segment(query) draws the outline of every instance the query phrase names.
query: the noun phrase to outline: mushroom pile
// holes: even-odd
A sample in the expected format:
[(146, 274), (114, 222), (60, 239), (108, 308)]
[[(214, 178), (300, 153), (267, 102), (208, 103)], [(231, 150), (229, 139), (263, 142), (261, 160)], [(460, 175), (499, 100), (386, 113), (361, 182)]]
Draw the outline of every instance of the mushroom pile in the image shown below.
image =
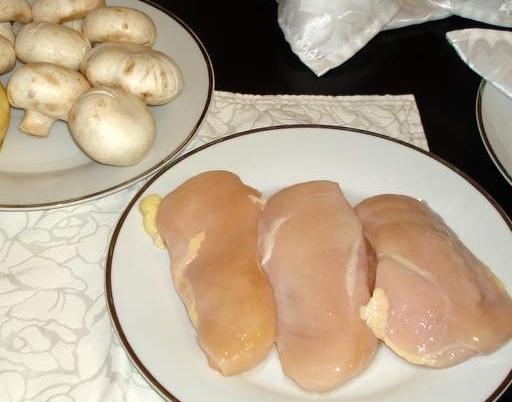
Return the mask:
[[(147, 105), (162, 105), (176, 98), (183, 88), (183, 79), (179, 68), (169, 56), (152, 48), (157, 34), (155, 25), (149, 16), (142, 11), (127, 7), (107, 6), (104, 0), (35, 0), (31, 6), (26, 0), (0, 0), (0, 75), (14, 69), (17, 59), (24, 64), (13, 72), (7, 86), (7, 97), (12, 107), (25, 109), (25, 115), (19, 127), (25, 133), (41, 137), (49, 136), (53, 122), (60, 119), (66, 122), (75, 141), (90, 158), (100, 163), (117, 166), (128, 166), (138, 163), (151, 148), (155, 135), (155, 120)], [(12, 23), (18, 28), (14, 35)]]

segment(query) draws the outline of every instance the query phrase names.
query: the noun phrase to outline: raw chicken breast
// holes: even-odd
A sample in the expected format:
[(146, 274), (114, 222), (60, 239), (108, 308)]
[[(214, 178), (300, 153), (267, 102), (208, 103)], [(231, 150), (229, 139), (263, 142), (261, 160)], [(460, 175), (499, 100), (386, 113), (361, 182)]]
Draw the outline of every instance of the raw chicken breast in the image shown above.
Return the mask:
[(258, 191), (243, 184), (235, 174), (223, 171), (210, 171), (191, 178), (162, 199), (157, 216), (157, 227), (165, 242), (171, 258), (171, 267), (174, 284), (186, 307), (190, 318), (198, 334), (198, 341), (208, 358), (210, 365), (225, 375), (233, 375), (251, 368), (265, 358), (275, 340), (276, 324), (275, 306), (270, 286), (259, 264), (257, 245), (257, 224), (262, 205)]
[(359, 307), (367, 303), (370, 297), (366, 249), (360, 222), (336, 183), (325, 181), (315, 181), (292, 186), (277, 193), (267, 201), (260, 219), (258, 240), (262, 265), (272, 285), (276, 302), (278, 322), (277, 346), (282, 367), (285, 373), (304, 389), (319, 392), (331, 390), (360, 373), (368, 366), (375, 352), (377, 340), (359, 316)]
[(381, 339), (396, 353), (412, 363), (434, 367), (448, 367), (469, 358), (475, 354), (492, 352), (507, 341), (512, 335), (512, 301), (501, 283), (484, 264), (477, 259), (461, 242), (438, 215), (433, 212), (425, 203), (409, 197), (397, 195), (382, 195), (366, 199), (355, 208), (363, 223), (365, 235), (376, 252), (377, 260), (376, 285), (371, 302), (360, 310), (362, 315), (377, 336)]

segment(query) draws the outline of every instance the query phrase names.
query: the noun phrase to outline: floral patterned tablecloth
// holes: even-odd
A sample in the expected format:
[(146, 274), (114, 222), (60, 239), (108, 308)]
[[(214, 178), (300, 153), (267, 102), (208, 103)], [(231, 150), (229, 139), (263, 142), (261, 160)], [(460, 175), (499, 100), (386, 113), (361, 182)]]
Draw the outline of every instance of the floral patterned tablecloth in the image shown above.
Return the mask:
[[(114, 226), (126, 205), (143, 183), (139, 183), (110, 196), (75, 206), (43, 211), (0, 212), (0, 402), (115, 402), (154, 402), (162, 400), (132, 366), (112, 331), (104, 297), (104, 267), (109, 240)], [(338, 125), (364, 129), (391, 136), (428, 149), (414, 97), (410, 95), (330, 97), (324, 96), (260, 96), (215, 92), (210, 109), (203, 125), (186, 149), (191, 149), (222, 136), (252, 128), (284, 124), (307, 123)]]

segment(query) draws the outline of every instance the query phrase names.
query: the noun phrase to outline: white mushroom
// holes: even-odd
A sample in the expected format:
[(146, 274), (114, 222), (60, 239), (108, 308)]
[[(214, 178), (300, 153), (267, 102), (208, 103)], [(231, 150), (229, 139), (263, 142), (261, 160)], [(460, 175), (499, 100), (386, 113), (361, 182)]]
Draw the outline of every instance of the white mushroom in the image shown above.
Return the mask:
[(81, 18), (88, 14), (91, 11), (105, 5), (105, 0), (37, 0), (33, 3), (32, 12), (34, 21), (44, 21), (58, 23), (69, 20)]
[(79, 68), (93, 86), (98, 86), (102, 85), (120, 87), (134, 94), (142, 99), (149, 105), (158, 105), (166, 103), (173, 99), (182, 91), (183, 81), (180, 70), (173, 60), (163, 53), (141, 45), (122, 43), (104, 43), (93, 48), (85, 56)]
[(15, 66), (16, 60), (16, 56), (14, 48), (14, 35), (12, 31), (11, 26), (9, 22), (0, 23), (0, 74), (3, 74), (9, 71)]
[(20, 30), (16, 38), (15, 47), (16, 54), (19, 59), (25, 63), (36, 62), (45, 62), (59, 64), (73, 69), (78, 70), (80, 63), (84, 56), (91, 47), (90, 43), (77, 32), (69, 28), (57, 24), (41, 21), (36, 21), (27, 25)]
[(100, 163), (117, 166), (125, 166), (132, 165), (140, 161), (148, 151), (153, 143), (155, 132), (155, 123), (154, 118), (143, 101), (122, 89), (107, 87), (94, 87), (80, 96), (71, 109), (68, 123), (73, 137), (77, 143), (88, 156)]
[(116, 42), (136, 43), (142, 45), (151, 46), (154, 44), (156, 36), (156, 28), (150, 17), (141, 11), (132, 8), (124, 7), (103, 7), (90, 12), (84, 19), (82, 26), (82, 33), (91, 43)]
[(29, 23), (32, 19), (32, 14), (30, 6), (26, 0), (0, 0), (0, 22), (18, 21), (24, 23)]
[(47, 136), (50, 128), (54, 121), (58, 119), (67, 121), (69, 111), (78, 96), (88, 89), (90, 85), (80, 73), (66, 67), (48, 63), (32, 63), (24, 66), (16, 70), (8, 82), (7, 93), (10, 104), (14, 107), (26, 109), (24, 118), (19, 127), (21, 131), (38, 136)]

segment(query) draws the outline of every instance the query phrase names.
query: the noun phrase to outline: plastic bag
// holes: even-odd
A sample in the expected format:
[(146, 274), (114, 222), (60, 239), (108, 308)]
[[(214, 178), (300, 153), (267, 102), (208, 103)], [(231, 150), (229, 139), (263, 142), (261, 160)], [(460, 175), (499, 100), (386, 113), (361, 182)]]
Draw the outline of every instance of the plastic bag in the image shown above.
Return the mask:
[(302, 61), (306, 65), (318, 75), (322, 75), (330, 69), (339, 65), (351, 57), (382, 29), (398, 11), (399, 7), (396, 0), (283, 0), (279, 0), (278, 21), (284, 34), (292, 49)]
[(433, 5), (451, 12), (460, 16), (495, 25), (506, 27), (512, 27), (512, 0), (427, 0)]
[(450, 44), (452, 44), (459, 55), (473, 70), (500, 89), (508, 96), (512, 99), (512, 32), (497, 30), (475, 28), (448, 32), (446, 36)]
[(307, 66), (319, 76), (349, 59), (380, 31), (442, 18), (455, 14), (468, 18), (505, 27), (512, 27), (512, 0), (279, 0), (278, 21), (282, 30), (293, 51)]
[(428, 0), (398, 0), (400, 9), (394, 17), (383, 29), (393, 29), (434, 20), (445, 18), (452, 14), (450, 10), (433, 4)]

